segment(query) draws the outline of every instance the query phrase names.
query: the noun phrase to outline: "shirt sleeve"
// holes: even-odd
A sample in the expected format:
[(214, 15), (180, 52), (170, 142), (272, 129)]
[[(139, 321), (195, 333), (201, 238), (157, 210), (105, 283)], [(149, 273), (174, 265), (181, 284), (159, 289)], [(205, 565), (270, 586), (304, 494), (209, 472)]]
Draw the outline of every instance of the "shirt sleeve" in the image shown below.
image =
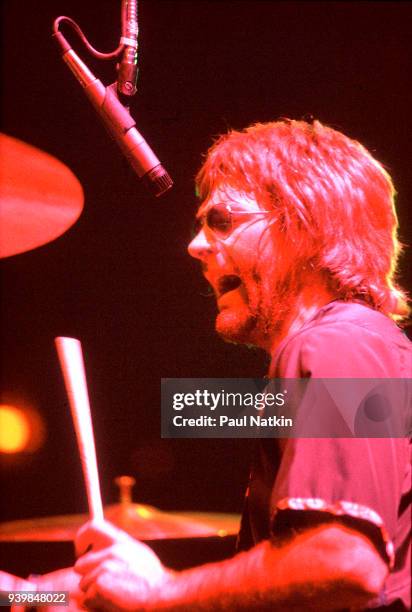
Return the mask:
[(371, 538), (381, 554), (392, 563), (393, 556), (392, 541), (396, 531), (399, 504), (406, 476), (408, 441), (403, 439), (365, 439), (347, 438), (325, 439), (302, 438), (286, 440), (280, 468), (271, 495), (270, 505), (272, 531), (279, 533), (294, 526), (303, 527), (319, 522), (338, 520), (364, 533)]
[[(270, 504), (272, 533), (280, 533), (330, 521), (338, 521), (367, 535), (389, 564), (393, 563), (393, 542), (396, 532), (400, 502), (410, 477), (410, 442), (404, 438), (338, 438), (305, 438), (287, 439), (282, 442), (282, 458), (271, 493)], [(384, 361), (394, 358), (382, 339), (366, 330), (358, 329), (351, 325), (349, 330), (344, 327), (327, 327), (300, 336), (286, 351), (285, 360), (291, 373), (291, 362), (296, 362), (294, 376), (317, 378), (370, 378), (391, 377), (392, 363)]]

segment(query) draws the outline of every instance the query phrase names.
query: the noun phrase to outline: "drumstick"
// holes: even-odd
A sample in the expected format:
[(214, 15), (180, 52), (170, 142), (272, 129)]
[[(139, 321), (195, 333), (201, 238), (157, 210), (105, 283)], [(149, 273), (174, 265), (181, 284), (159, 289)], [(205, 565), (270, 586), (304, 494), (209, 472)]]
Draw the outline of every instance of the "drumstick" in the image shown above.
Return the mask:
[(75, 429), (87, 494), (90, 515), (92, 520), (103, 521), (103, 510), (100, 489), (92, 424), (86, 378), (81, 345), (80, 341), (74, 338), (58, 337), (55, 342), (62, 371), (70, 406)]

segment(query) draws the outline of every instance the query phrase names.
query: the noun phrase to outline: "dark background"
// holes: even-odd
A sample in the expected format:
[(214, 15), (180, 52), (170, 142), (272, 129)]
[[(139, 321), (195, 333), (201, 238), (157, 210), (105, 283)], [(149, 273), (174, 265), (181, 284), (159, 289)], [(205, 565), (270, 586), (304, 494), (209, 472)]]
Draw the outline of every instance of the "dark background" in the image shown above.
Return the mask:
[[(160, 440), (160, 377), (261, 377), (268, 366), (264, 354), (224, 343), (213, 333), (215, 306), (195, 263), (186, 253), (195, 205), (193, 178), (212, 137), (231, 127), (241, 128), (250, 123), (285, 116), (296, 118), (312, 115), (360, 140), (386, 165), (397, 185), (402, 241), (410, 242), (411, 157), (410, 68), (412, 4), (404, 2), (367, 2), (139, 1), (140, 51), (139, 91), (131, 107), (138, 127), (175, 180), (174, 190), (160, 202), (147, 194), (112, 143), (68, 68), (64, 65), (50, 36), (53, 19), (62, 13), (74, 17), (96, 48), (108, 51), (118, 45), (120, 1), (3, 0), (2, 130), (53, 155), (69, 166), (84, 185), (85, 209), (77, 224), (57, 240), (36, 250), (3, 261), (2, 284), (1, 344), (3, 400), (32, 404), (46, 421), (47, 443), (36, 454), (3, 458), (2, 520), (86, 511), (86, 500), (76, 443), (53, 342), (55, 335), (77, 336), (82, 342), (86, 361), (104, 503), (116, 501), (113, 478), (123, 472), (137, 477), (136, 500), (167, 509), (240, 511), (251, 447), (248, 440)], [(87, 65), (107, 84), (115, 79), (114, 62), (102, 62), (90, 57), (70, 31), (64, 30)], [(402, 268), (405, 285), (409, 271), (405, 255)]]

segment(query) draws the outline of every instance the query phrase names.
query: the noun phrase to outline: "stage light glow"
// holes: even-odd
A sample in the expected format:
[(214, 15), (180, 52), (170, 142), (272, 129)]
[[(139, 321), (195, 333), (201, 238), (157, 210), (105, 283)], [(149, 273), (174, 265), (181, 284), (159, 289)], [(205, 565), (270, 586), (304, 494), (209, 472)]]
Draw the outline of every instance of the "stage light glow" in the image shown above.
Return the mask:
[(27, 404), (27, 401), (21, 399), (16, 402), (12, 401), (6, 399), (5, 403), (0, 403), (0, 454), (11, 456), (22, 456), (33, 453), (39, 449), (44, 443), (46, 438), (46, 428), (44, 420), (38, 410)]
[(29, 444), (30, 436), (30, 423), (28, 418), (24, 411), (9, 405), (4, 404), (0, 406), (0, 452), (10, 454), (17, 453), (25, 450)]

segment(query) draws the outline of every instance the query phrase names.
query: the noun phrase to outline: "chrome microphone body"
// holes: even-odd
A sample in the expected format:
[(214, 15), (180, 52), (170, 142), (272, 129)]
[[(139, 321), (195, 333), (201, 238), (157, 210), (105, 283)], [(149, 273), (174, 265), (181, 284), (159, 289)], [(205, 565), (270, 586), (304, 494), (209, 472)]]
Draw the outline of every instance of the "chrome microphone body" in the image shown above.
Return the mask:
[(155, 196), (160, 196), (172, 187), (173, 181), (145, 140), (136, 128), (136, 123), (130, 114), (117, 97), (116, 88), (116, 83), (107, 87), (98, 79), (94, 75), (69, 45), (61, 45), (63, 49), (63, 59), (84, 89), (85, 93), (100, 116), (115, 140), (140, 178), (142, 178)]

